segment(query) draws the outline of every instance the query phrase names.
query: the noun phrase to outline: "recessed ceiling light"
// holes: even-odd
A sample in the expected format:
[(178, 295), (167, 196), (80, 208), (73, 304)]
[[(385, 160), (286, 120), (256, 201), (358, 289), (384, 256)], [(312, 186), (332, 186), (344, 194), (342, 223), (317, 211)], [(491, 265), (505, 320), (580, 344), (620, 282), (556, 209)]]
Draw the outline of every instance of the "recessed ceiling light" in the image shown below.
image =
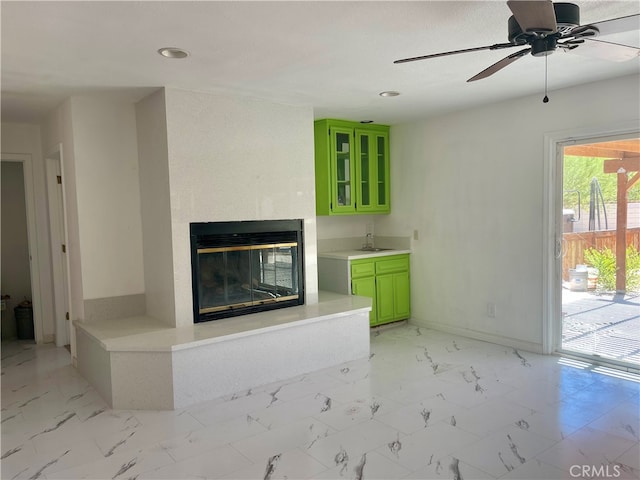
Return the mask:
[(189, 52), (180, 48), (174, 47), (166, 47), (158, 50), (158, 53), (163, 56), (169, 58), (175, 58), (180, 59), (189, 56)]
[(392, 97), (399, 96), (400, 94), (400, 92), (394, 91), (384, 91), (378, 94), (382, 97)]

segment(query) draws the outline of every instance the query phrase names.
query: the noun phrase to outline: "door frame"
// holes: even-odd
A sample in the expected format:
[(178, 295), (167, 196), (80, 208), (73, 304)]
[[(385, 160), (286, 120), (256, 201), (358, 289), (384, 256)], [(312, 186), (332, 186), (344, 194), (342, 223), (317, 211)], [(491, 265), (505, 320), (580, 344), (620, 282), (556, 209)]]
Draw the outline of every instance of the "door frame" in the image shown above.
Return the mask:
[(33, 317), (35, 343), (40, 344), (44, 342), (40, 276), (38, 242), (38, 234), (35, 204), (35, 193), (32, 155), (23, 153), (9, 153), (1, 152), (0, 161), (17, 162), (22, 163), (23, 169), (27, 225), (27, 234), (29, 253), (29, 266), (30, 270)]
[[(69, 265), (67, 223), (64, 189), (64, 182), (58, 184), (57, 177), (64, 178), (62, 144), (57, 144), (45, 157), (45, 179), (47, 187), (47, 196), (50, 242), (53, 282), (55, 344), (59, 347), (64, 346), (70, 343), (70, 329), (71, 307), (69, 273)], [(64, 243), (68, 252), (63, 254), (61, 248)]]
[(560, 350), (562, 337), (562, 260), (562, 215), (558, 214), (562, 209), (563, 159), (563, 147), (577, 144), (596, 143), (600, 141), (611, 140), (615, 137), (640, 135), (640, 123), (636, 120), (607, 125), (592, 126), (544, 133), (544, 151), (543, 196), (545, 205), (543, 213), (543, 300), (542, 339), (542, 352), (549, 355)]

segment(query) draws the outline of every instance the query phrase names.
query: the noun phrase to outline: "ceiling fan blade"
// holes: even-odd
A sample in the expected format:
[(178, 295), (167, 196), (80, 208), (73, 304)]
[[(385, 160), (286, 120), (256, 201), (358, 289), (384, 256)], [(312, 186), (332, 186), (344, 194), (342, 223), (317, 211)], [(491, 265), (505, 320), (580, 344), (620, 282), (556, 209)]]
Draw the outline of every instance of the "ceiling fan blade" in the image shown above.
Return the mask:
[(490, 76), (509, 65), (530, 52), (531, 52), (531, 48), (526, 48), (528, 49), (521, 50), (510, 55), (495, 63), (481, 72), (467, 80), (467, 82), (470, 82), (486, 78), (486, 77)]
[(507, 4), (523, 32), (553, 33), (557, 31), (557, 25), (554, 7), (551, 0), (508, 0)]
[(598, 39), (586, 38), (587, 41), (580, 46), (580, 48), (572, 49), (570, 52), (593, 58), (597, 58), (615, 62), (622, 62), (634, 59), (640, 57), (640, 49), (632, 46), (609, 42), (606, 42)]
[(640, 30), (640, 14), (636, 14), (628, 16), (608, 20), (594, 23), (589, 25), (597, 28), (599, 32), (599, 36), (604, 36), (608, 35)]
[(398, 64), (440, 57), (463, 53), (486, 50), (496, 50), (516, 46), (510, 43), (503, 43), (501, 44), (496, 44), (488, 46), (477, 47), (452, 51), (438, 53), (408, 58), (397, 60), (392, 63)]

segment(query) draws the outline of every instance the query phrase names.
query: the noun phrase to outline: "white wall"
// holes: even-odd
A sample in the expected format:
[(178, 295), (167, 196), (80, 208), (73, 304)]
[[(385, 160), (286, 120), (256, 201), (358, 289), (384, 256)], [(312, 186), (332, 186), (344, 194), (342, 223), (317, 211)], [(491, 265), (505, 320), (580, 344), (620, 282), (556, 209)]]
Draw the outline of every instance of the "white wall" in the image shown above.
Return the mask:
[[(539, 350), (542, 342), (544, 241), (542, 232), (545, 207), (544, 134), (572, 129), (609, 130), (613, 124), (631, 121), (639, 123), (640, 77), (633, 76), (550, 92), (549, 104), (543, 104), (538, 95), (451, 114), (426, 121), (391, 127), (392, 186), (393, 214), (376, 218), (376, 235), (409, 234), (418, 229), (420, 240), (413, 243), (412, 268), (412, 300), (413, 322), (481, 338), (487, 338)], [(487, 318), (487, 302), (496, 303), (496, 318)]]
[[(84, 319), (84, 302), (82, 272), (82, 264), (80, 244), (76, 170), (72, 121), (71, 98), (67, 100), (49, 114), (42, 124), (42, 143), (45, 156), (56, 150), (61, 146), (62, 168), (62, 178), (64, 189), (64, 197), (67, 225), (67, 253), (69, 258), (70, 310), (70, 320)], [(71, 329), (71, 342), (72, 354), (75, 353), (74, 329)]]
[(80, 242), (82, 261), (82, 283), (84, 300), (144, 293), (144, 280), (142, 254), (142, 229), (141, 225), (135, 107), (128, 99), (123, 100), (109, 96), (72, 96), (71, 101)]
[(111, 298), (144, 293), (144, 280), (142, 256), (142, 233), (140, 213), (137, 142), (134, 106), (129, 99), (110, 94), (72, 96), (50, 113), (42, 125), (42, 142), (45, 156), (61, 147), (68, 243), (71, 308), (71, 319), (85, 319), (85, 300)]
[(143, 240), (144, 271), (147, 315), (154, 317), (171, 326), (175, 326), (175, 309), (172, 242), (171, 233), (171, 215), (169, 169), (167, 150), (167, 133), (166, 110), (164, 88), (138, 102), (136, 109), (139, 160), (140, 172), (140, 188)]
[(359, 215), (355, 216), (350, 215), (346, 216), (321, 216), (317, 217), (318, 239), (322, 240), (338, 238), (357, 237), (362, 237), (363, 242), (367, 232), (367, 225), (374, 225), (378, 216), (372, 215)]

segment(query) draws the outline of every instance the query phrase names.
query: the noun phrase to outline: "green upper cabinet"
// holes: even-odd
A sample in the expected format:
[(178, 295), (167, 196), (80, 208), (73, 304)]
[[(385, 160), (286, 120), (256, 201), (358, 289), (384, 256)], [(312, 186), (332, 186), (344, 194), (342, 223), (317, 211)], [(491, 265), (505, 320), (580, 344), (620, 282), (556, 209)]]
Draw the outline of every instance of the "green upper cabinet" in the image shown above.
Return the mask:
[(389, 126), (369, 124), (339, 120), (328, 119), (316, 121), (314, 130), (315, 138), (316, 208), (317, 215), (365, 214), (390, 213), (389, 154)]

